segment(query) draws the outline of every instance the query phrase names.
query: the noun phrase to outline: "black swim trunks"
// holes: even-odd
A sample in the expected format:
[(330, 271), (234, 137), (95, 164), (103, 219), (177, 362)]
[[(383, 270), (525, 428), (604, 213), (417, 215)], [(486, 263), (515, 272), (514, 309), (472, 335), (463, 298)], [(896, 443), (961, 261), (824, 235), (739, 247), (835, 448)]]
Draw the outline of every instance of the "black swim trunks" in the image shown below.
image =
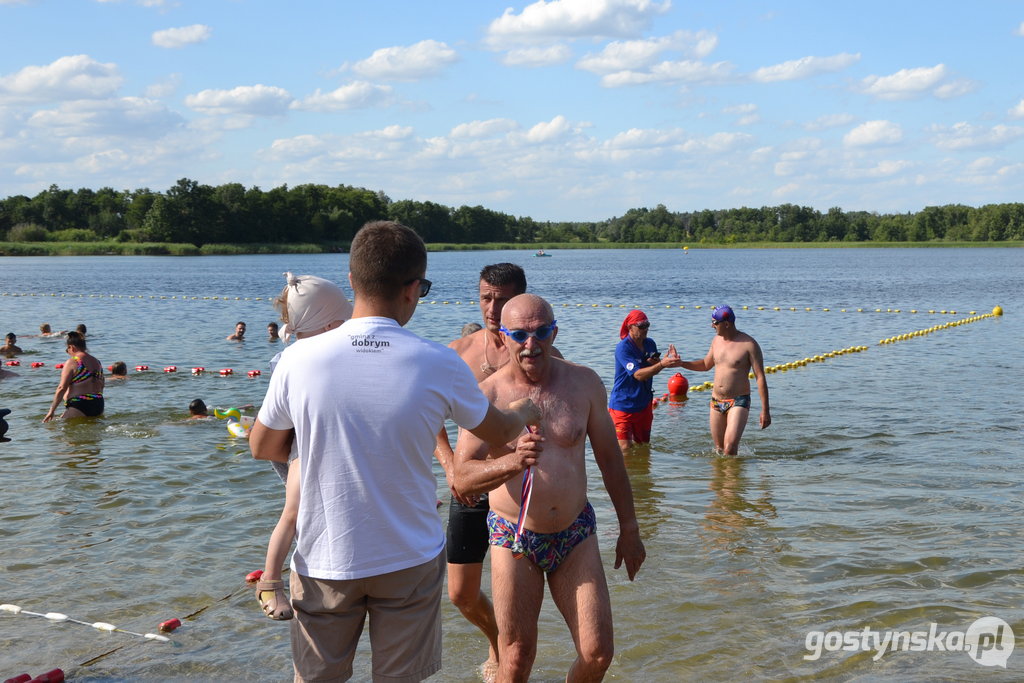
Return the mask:
[(488, 542), (487, 515), (489, 511), (489, 503), (487, 495), (483, 494), (477, 504), (471, 507), (463, 505), (453, 498), (450, 502), (446, 552), (448, 564), (467, 564), (482, 563), (488, 550)]

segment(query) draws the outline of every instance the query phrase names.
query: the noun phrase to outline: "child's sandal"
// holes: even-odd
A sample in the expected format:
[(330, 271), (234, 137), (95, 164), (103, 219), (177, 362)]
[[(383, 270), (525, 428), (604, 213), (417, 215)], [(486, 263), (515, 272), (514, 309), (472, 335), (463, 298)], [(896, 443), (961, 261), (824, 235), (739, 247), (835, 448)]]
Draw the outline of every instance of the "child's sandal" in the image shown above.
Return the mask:
[(293, 611), (284, 590), (284, 580), (258, 580), (256, 588), (256, 597), (267, 617), (276, 620), (288, 620), (293, 618)]

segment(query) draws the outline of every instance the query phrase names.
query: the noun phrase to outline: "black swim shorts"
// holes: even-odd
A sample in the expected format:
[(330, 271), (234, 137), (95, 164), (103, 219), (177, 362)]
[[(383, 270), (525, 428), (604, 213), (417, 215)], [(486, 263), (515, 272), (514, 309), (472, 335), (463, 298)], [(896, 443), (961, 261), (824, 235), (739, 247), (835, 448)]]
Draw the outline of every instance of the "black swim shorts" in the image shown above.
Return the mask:
[(447, 532), (447, 563), (452, 564), (467, 564), (482, 563), (489, 547), (488, 540), (487, 517), (489, 506), (487, 495), (483, 494), (476, 506), (465, 506), (453, 498), (450, 502)]

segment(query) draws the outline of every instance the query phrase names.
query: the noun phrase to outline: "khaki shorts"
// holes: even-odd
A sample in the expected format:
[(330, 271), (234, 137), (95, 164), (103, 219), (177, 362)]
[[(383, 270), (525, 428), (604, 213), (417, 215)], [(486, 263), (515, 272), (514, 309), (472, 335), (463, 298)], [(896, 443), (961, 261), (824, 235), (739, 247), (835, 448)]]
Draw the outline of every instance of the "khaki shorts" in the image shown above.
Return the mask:
[(397, 683), (416, 683), (441, 670), (441, 598), (445, 567), (445, 554), (443, 550), (434, 560), (408, 569), (357, 580), (322, 580), (291, 573), (290, 586), (294, 618), (290, 624), (295, 681), (345, 681), (352, 677), (352, 664), (364, 623), (369, 615), (369, 626), (373, 680)]

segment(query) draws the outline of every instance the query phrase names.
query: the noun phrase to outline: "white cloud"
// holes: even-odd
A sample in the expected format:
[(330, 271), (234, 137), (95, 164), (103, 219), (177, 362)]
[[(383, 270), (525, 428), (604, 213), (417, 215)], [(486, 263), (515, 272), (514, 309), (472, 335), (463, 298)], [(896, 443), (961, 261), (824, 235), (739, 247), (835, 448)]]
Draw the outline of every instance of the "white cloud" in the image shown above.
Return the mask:
[(849, 147), (863, 147), (898, 144), (903, 138), (902, 128), (897, 124), (884, 120), (875, 120), (866, 122), (854, 128), (843, 137), (843, 144)]
[(476, 121), (460, 124), (456, 126), (451, 130), (450, 137), (454, 139), (459, 138), (484, 138), (502, 134), (519, 129), (518, 123), (510, 119), (491, 119), (484, 121)]
[(128, 97), (101, 101), (85, 100), (63, 103), (57, 109), (37, 111), (30, 116), (27, 122), (28, 126), (42, 130), (48, 135), (59, 137), (110, 136), (127, 137), (160, 137), (172, 129), (184, 125), (184, 118), (169, 110), (161, 103), (153, 99)]
[(0, 77), (0, 104), (37, 103), (81, 99), (95, 99), (104, 98), (114, 93), (121, 85), (123, 81), (115, 64), (97, 62), (87, 55), (64, 56), (46, 66), (28, 66), (13, 74)]
[(689, 57), (702, 58), (711, 53), (717, 45), (717, 36), (705, 31), (694, 33), (687, 31), (678, 31), (669, 36), (641, 40), (615, 41), (608, 44), (599, 53), (586, 55), (577, 62), (577, 68), (599, 74), (606, 74), (629, 70), (643, 69), (651, 65), (664, 53), (670, 51), (678, 51)]
[(571, 57), (571, 50), (565, 44), (556, 44), (548, 46), (526, 47), (509, 50), (502, 58), (502, 63), (508, 66), (537, 67), (549, 66), (563, 63)]
[(1010, 109), (1008, 113), (1011, 117), (1016, 118), (1024, 118), (1024, 99), (1021, 99), (1014, 107)]
[(889, 76), (881, 76), (871, 75), (862, 80), (861, 88), (864, 93), (881, 99), (891, 100), (908, 99), (925, 95), (933, 88), (937, 87), (947, 74), (947, 68), (942, 63), (932, 67), (923, 67), (908, 69), (903, 69)]
[(486, 43), (497, 49), (520, 44), (527, 44), (554, 38), (610, 37), (632, 37), (640, 35), (649, 25), (653, 16), (667, 12), (671, 5), (670, 0), (659, 2), (648, 0), (539, 0), (524, 8), (518, 15), (513, 8), (508, 8), (501, 17), (491, 22), (487, 29)]
[(757, 105), (748, 103), (726, 107), (721, 111), (726, 114), (738, 116), (737, 125), (751, 125), (759, 122), (760, 118)]
[(229, 90), (221, 90), (207, 89), (185, 98), (185, 104), (192, 109), (211, 115), (238, 114), (254, 116), (276, 116), (284, 114), (293, 100), (292, 96), (282, 88), (259, 84), (251, 86), (239, 86)]
[(959, 79), (940, 85), (934, 90), (933, 94), (940, 99), (950, 99), (968, 94), (977, 89), (978, 85), (976, 82), (968, 79)]
[(396, 46), (376, 50), (369, 58), (355, 63), (352, 67), (353, 71), (364, 78), (387, 80), (415, 80), (435, 76), (441, 73), (446, 66), (459, 60), (457, 53), (445, 43), (432, 40), (425, 40), (407, 47)]
[(685, 60), (683, 61), (666, 61), (655, 65), (645, 71), (633, 71), (629, 70), (608, 74), (602, 77), (601, 85), (605, 87), (617, 87), (650, 83), (705, 84), (720, 84), (731, 80), (734, 66), (727, 62), (708, 63), (697, 61)]
[(355, 81), (324, 94), (318, 89), (310, 96), (291, 105), (295, 109), (323, 112), (334, 112), (385, 105), (391, 100), (392, 90), (391, 86), (384, 86), (376, 85), (362, 81)]
[(825, 130), (826, 129), (846, 126), (852, 123), (855, 119), (854, 115), (847, 113), (823, 115), (803, 125), (804, 129), (811, 131)]
[(145, 91), (145, 96), (153, 98), (165, 98), (170, 96), (175, 93), (180, 86), (182, 81), (182, 76), (179, 72), (167, 76), (160, 80), (148, 86)]
[(825, 57), (808, 56), (755, 70), (751, 76), (754, 81), (766, 83), (771, 82), (796, 80), (808, 78), (821, 74), (835, 72), (844, 69), (860, 60), (861, 54), (840, 53), (836, 55)]
[(529, 142), (536, 143), (549, 143), (565, 136), (571, 132), (572, 128), (567, 119), (563, 115), (558, 115), (548, 122), (541, 122), (534, 125), (526, 134), (526, 138)]
[(188, 26), (166, 29), (154, 32), (151, 38), (154, 45), (164, 48), (178, 48), (207, 41), (212, 34), (212, 29), (208, 26), (200, 24), (196, 24)]
[(1002, 148), (1024, 136), (1024, 127), (1015, 126), (997, 125), (988, 128), (981, 126), (975, 126), (964, 122), (960, 122), (948, 127), (942, 126), (932, 126), (930, 130), (934, 135), (933, 144), (942, 149), (951, 150)]

